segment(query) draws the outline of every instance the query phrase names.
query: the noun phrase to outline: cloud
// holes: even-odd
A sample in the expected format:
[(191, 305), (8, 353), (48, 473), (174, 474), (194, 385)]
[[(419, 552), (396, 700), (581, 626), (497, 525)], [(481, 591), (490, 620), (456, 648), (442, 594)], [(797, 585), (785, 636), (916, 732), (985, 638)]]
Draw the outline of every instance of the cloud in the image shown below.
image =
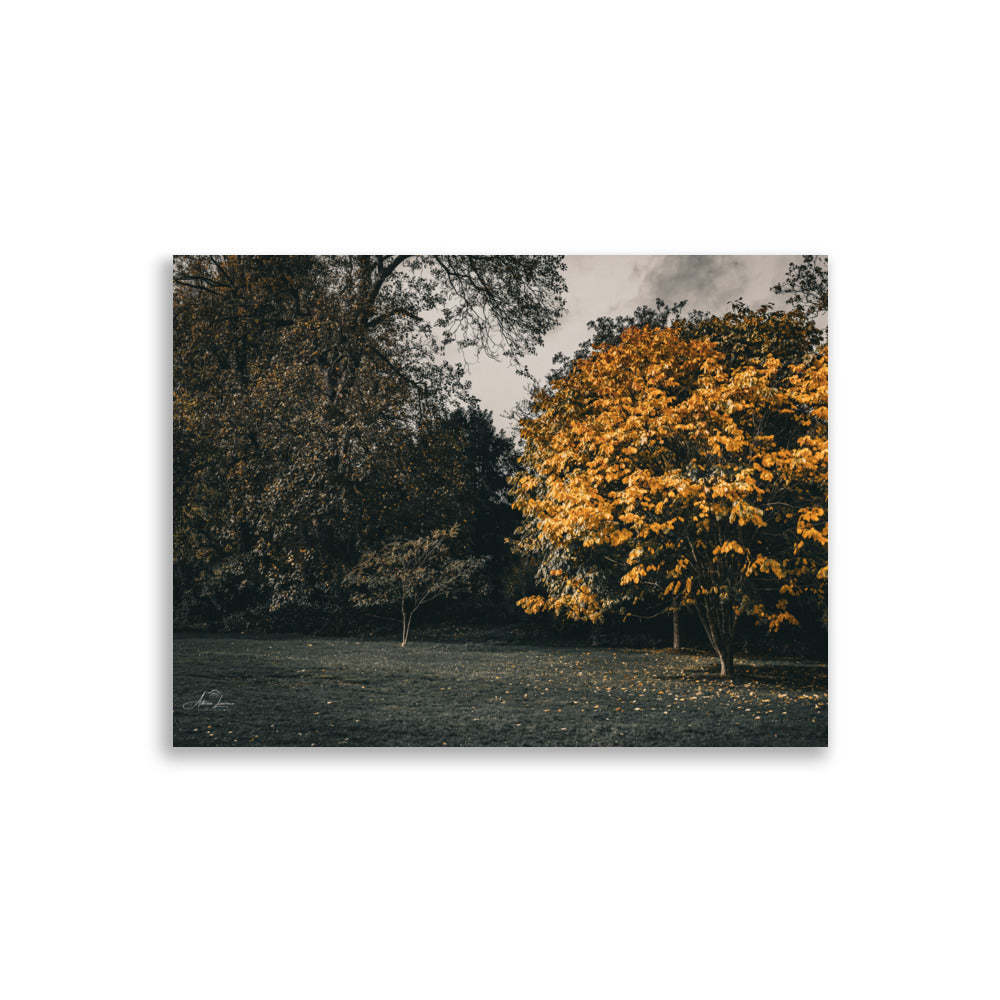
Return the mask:
[(651, 257), (646, 259), (639, 285), (642, 301), (651, 303), (658, 297), (669, 303), (687, 299), (688, 308), (715, 313), (725, 312), (731, 302), (740, 297), (753, 308), (767, 302), (782, 304), (769, 289), (783, 278), (788, 265), (796, 257), (779, 255), (689, 255)]

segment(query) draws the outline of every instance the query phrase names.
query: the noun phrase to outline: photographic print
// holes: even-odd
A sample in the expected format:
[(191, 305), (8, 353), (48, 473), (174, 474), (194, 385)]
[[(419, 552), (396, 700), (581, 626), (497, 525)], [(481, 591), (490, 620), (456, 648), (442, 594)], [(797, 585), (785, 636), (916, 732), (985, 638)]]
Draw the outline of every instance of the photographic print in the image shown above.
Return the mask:
[(173, 569), (175, 746), (518, 747), (827, 746), (828, 266), (825, 255), (796, 256), (320, 255), (182, 255), (173, 261)]

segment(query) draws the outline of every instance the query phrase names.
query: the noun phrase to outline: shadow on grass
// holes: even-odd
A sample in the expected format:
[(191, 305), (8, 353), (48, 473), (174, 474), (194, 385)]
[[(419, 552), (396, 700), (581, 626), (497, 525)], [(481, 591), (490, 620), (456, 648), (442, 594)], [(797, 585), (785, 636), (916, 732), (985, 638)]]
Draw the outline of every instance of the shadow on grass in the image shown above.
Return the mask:
[(828, 684), (828, 670), (826, 665), (779, 663), (751, 663), (744, 665), (737, 662), (737, 679), (779, 685), (786, 688), (807, 691), (819, 691), (826, 692)]

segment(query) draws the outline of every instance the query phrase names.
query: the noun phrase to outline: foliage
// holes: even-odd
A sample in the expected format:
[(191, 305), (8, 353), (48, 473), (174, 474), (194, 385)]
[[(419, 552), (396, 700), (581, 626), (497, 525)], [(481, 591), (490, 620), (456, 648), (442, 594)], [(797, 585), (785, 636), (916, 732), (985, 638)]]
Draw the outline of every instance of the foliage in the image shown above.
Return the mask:
[(359, 607), (379, 607), (394, 604), (399, 606), (402, 619), (402, 646), (406, 646), (414, 614), (419, 608), (435, 598), (453, 595), (468, 588), (474, 576), (484, 567), (486, 560), (480, 557), (459, 558), (452, 553), (451, 547), (460, 534), (460, 526), (456, 524), (447, 529), (440, 529), (420, 538), (391, 542), (364, 553), (345, 579), (348, 586), (355, 589), (350, 600)]
[[(654, 306), (640, 306), (632, 314), (598, 318), (586, 324), (593, 334), (570, 357), (560, 353), (554, 357), (554, 367), (547, 377), (549, 383), (570, 373), (574, 362), (584, 359), (596, 350), (619, 343), (626, 330), (643, 327), (673, 329), (685, 339), (711, 339), (726, 353), (730, 363), (737, 363), (749, 357), (771, 354), (787, 361), (799, 361), (822, 343), (822, 333), (815, 327), (812, 317), (814, 313), (801, 310), (789, 312), (777, 311), (766, 305), (754, 310), (739, 299), (731, 303), (729, 311), (721, 317), (695, 310), (685, 311), (685, 299), (670, 305), (658, 297)], [(795, 271), (795, 265), (789, 265), (789, 275)]]
[(804, 255), (801, 262), (788, 265), (785, 281), (773, 286), (772, 291), (788, 297), (789, 304), (801, 310), (805, 315), (814, 317), (828, 311), (828, 260), (827, 256)]
[(453, 509), (436, 518), (449, 484), (426, 474), (443, 453), (464, 447), (447, 414), (470, 401), (462, 367), (448, 364), (441, 353), (449, 342), (515, 360), (534, 349), (561, 314), (565, 287), (562, 258), (457, 256), (200, 256), (174, 258), (174, 516), (175, 596), (179, 615), (234, 624), (288, 622), (296, 628), (315, 624), (347, 609), (341, 578), (360, 552), (403, 530), (418, 534), (447, 524)]
[[(597, 350), (618, 345), (627, 329), (647, 327), (671, 328), (683, 339), (689, 341), (710, 339), (724, 352), (728, 367), (773, 355), (781, 360), (783, 370), (811, 355), (823, 341), (823, 336), (811, 319), (799, 311), (775, 312), (768, 305), (752, 310), (739, 300), (731, 303), (730, 311), (721, 317), (695, 311), (684, 314), (685, 301), (669, 305), (657, 298), (655, 307), (643, 306), (630, 315), (602, 317), (587, 324), (594, 334), (570, 358), (558, 354), (546, 387), (536, 386), (536, 397), (552, 393), (557, 382), (571, 374), (576, 363), (584, 360)], [(539, 569), (543, 578), (572, 566), (577, 574), (586, 574), (594, 588), (600, 591), (606, 617), (653, 619), (667, 610), (662, 600), (650, 599), (643, 593), (624, 593), (619, 580), (630, 568), (622, 561), (624, 553), (564, 541), (558, 546), (546, 546)], [(683, 601), (678, 599), (673, 602), (674, 644), (679, 647)], [(530, 405), (524, 404), (519, 412), (522, 418), (530, 417)], [(542, 554), (537, 547), (534, 551), (536, 559)]]
[(416, 440), (412, 464), (413, 494), (405, 506), (423, 512), (423, 523), (411, 525), (409, 534), (419, 534), (438, 526), (456, 523), (461, 526), (464, 547), (469, 554), (489, 559), (491, 576), (478, 596), (495, 608), (501, 603), (504, 581), (511, 568), (512, 556), (507, 540), (513, 533), (520, 519), (511, 505), (509, 480), (516, 470), (516, 452), (512, 438), (496, 429), (490, 414), (473, 405), (454, 409), (423, 429)]
[(787, 375), (792, 367), (814, 354), (825, 341), (824, 333), (816, 327), (812, 319), (798, 310), (778, 311), (765, 304), (754, 310), (738, 299), (730, 304), (730, 311), (722, 316), (694, 313), (680, 319), (671, 327), (683, 341), (711, 341), (722, 355), (724, 367), (731, 371), (747, 364), (760, 364), (770, 358), (778, 363), (777, 373), (781, 376)]
[(657, 298), (654, 306), (640, 306), (630, 315), (620, 315), (616, 317), (602, 317), (587, 322), (587, 327), (593, 334), (579, 345), (572, 357), (558, 352), (553, 359), (554, 366), (548, 377), (549, 382), (569, 374), (575, 361), (583, 360), (595, 350), (618, 343), (623, 333), (630, 328), (670, 328), (679, 320), (686, 305), (686, 299), (668, 306), (663, 299)]
[[(798, 315), (744, 309), (717, 320), (699, 319), (694, 327), (629, 329), (616, 342), (575, 361), (569, 373), (535, 395), (531, 416), (520, 425), (525, 449), (514, 502), (525, 518), (519, 544), (540, 559), (545, 595), (526, 598), (521, 605), (529, 614), (545, 610), (598, 622), (607, 611), (646, 601), (662, 607), (694, 606), (727, 674), (732, 670), (734, 629), (741, 615), (754, 615), (774, 627), (794, 620), (788, 600), (802, 594), (826, 600), (827, 349), (810, 350), (814, 329)], [(699, 334), (707, 328), (715, 332), (713, 340)]]

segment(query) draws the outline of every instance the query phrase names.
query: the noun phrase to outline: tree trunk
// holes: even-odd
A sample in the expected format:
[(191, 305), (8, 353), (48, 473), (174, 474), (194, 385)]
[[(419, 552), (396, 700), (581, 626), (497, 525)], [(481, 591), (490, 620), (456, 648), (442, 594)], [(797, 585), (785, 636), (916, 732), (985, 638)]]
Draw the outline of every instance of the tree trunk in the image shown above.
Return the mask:
[(673, 650), (681, 650), (681, 630), (679, 609), (673, 609)]
[(734, 673), (734, 656), (733, 652), (735, 629), (738, 617), (729, 606), (713, 607), (707, 604), (703, 609), (699, 604), (697, 610), (711, 645), (720, 661), (720, 677), (731, 677)]
[(727, 637), (716, 634), (709, 637), (720, 664), (720, 677), (732, 677), (734, 672), (734, 661), (732, 635)]
[(408, 615), (403, 610), (403, 636), (402, 647), (406, 646), (411, 629), (412, 619), (416, 609), (415, 607)]
[(727, 647), (725, 646), (721, 649), (716, 650), (721, 666), (720, 677), (730, 677), (733, 675), (734, 661), (731, 642)]

